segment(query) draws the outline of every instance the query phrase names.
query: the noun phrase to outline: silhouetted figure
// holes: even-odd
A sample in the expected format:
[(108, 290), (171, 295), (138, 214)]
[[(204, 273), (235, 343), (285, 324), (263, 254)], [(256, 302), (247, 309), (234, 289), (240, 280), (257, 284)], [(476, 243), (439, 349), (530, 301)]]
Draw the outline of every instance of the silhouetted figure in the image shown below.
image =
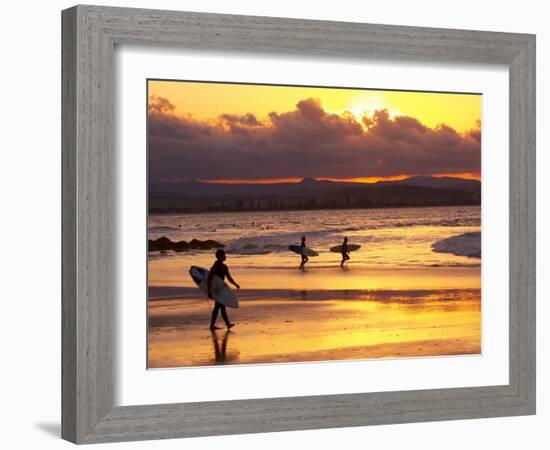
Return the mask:
[(300, 244), (301, 250), (301, 260), (300, 269), (303, 270), (305, 265), (309, 260), (307, 256), (305, 255), (306, 243), (306, 239), (304, 235), (301, 239), (301, 246)]
[(212, 313), (210, 327), (211, 330), (221, 329), (215, 325), (216, 320), (219, 312), (221, 312), (222, 317), (228, 330), (234, 326), (234, 324), (230, 322), (224, 305), (218, 302), (213, 298), (211, 290), (213, 277), (216, 275), (223, 280), (227, 277), (228, 281), (234, 285), (238, 290), (240, 287), (230, 275), (228, 267), (224, 262), (226, 258), (225, 250), (219, 249), (216, 252), (216, 260), (212, 266), (207, 280), (208, 292), (208, 297), (214, 300), (215, 304)]
[(342, 246), (342, 260), (339, 266), (343, 268), (345, 262), (350, 259), (347, 241), (348, 243), (348, 239), (349, 238), (345, 237)]

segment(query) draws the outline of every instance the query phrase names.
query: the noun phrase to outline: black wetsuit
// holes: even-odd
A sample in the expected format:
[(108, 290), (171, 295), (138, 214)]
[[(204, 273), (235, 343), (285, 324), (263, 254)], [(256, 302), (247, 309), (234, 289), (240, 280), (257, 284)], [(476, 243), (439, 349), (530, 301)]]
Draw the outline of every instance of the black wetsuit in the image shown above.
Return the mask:
[(342, 246), (342, 264), (346, 261), (350, 259), (348, 252), (348, 245), (347, 243), (343, 243)]
[[(214, 310), (213, 308), (211, 319), (211, 325), (215, 324), (219, 312), (221, 312), (222, 317), (226, 325), (230, 324), (227, 314), (225, 306), (219, 302), (215, 301)], [(213, 265), (210, 270), (212, 274), (216, 275), (224, 281), (229, 272), (227, 265), (220, 261), (216, 261)]]
[(307, 256), (304, 252), (305, 252), (306, 245), (304, 241), (302, 241), (300, 246), (301, 248), (301, 267), (303, 267), (305, 263), (309, 261), (309, 259)]

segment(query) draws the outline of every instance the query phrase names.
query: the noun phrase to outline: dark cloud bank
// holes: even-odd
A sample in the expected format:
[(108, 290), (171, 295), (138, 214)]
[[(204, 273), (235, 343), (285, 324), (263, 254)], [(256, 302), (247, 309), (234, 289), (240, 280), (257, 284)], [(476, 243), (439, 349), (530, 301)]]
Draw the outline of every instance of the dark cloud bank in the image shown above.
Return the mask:
[(444, 124), (431, 129), (412, 117), (402, 116), (391, 118), (386, 110), (381, 110), (360, 122), (351, 114), (336, 115), (326, 112), (318, 100), (310, 98), (299, 102), (295, 110), (279, 114), (272, 112), (266, 121), (261, 121), (252, 114), (238, 115), (226, 114), (219, 116), (215, 122), (200, 121), (190, 116), (178, 116), (174, 114), (174, 106), (165, 98), (154, 98), (149, 107), (149, 160), (151, 180), (198, 178), (196, 179), (236, 178), (240, 179), (275, 178), (328, 177), (338, 178), (390, 176), (400, 174), (418, 174), (479, 172), (481, 160), (479, 126), (462, 135)]

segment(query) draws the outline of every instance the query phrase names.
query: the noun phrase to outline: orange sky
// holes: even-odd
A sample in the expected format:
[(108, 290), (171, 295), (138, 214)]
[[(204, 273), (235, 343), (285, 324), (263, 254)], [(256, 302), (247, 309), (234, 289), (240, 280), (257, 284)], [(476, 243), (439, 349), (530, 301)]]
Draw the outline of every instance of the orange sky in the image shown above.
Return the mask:
[(151, 80), (149, 84), (149, 97), (157, 96), (167, 98), (176, 108), (176, 114), (191, 114), (201, 119), (212, 118), (224, 113), (239, 114), (252, 113), (259, 117), (265, 117), (272, 111), (280, 113), (293, 109), (298, 101), (311, 97), (321, 99), (324, 107), (328, 112), (339, 113), (348, 111), (359, 117), (364, 112), (370, 113), (378, 109), (388, 109), (391, 114), (409, 115), (415, 117), (425, 124), (432, 127), (444, 123), (460, 131), (472, 128), (477, 120), (481, 120), (481, 95), (473, 94), (459, 94), (353, 89), (342, 89), (234, 84), (164, 81)]
[[(198, 180), (203, 182), (223, 184), (263, 184), (286, 183), (297, 183), (303, 180), (301, 178), (277, 178), (273, 179), (226, 179)], [(386, 177), (374, 177), (352, 178), (338, 178), (316, 177), (317, 180), (364, 183), (373, 183), (381, 181), (396, 181), (406, 179), (418, 174), (404, 174)], [(450, 177), (476, 180), (480, 181), (480, 173), (472, 173), (467, 172), (463, 173), (435, 173), (430, 175), (437, 178), (444, 177)]]
[[(481, 119), (482, 96), (477, 94), (461, 94), (368, 90), (364, 89), (344, 89), (211, 83), (149, 80), (148, 91), (150, 105), (157, 98), (167, 99), (171, 105), (170, 114), (208, 123), (214, 123), (223, 114), (240, 115), (252, 114), (260, 121), (267, 121), (270, 113), (282, 114), (295, 109), (299, 101), (309, 98), (319, 99), (326, 113), (339, 115), (352, 114), (359, 123), (365, 117), (371, 117), (375, 111), (386, 109), (391, 117), (406, 116), (413, 117), (428, 127), (436, 129), (442, 123), (460, 133), (465, 133), (475, 128)], [(279, 177), (273, 178), (263, 177), (259, 179), (236, 177), (227, 178), (217, 177), (207, 180), (221, 183), (226, 182), (285, 182), (300, 181), (298, 177)], [(380, 180), (401, 179), (418, 174), (411, 172), (387, 176), (343, 177), (314, 177), (319, 179), (350, 180), (361, 182), (374, 182)], [(480, 179), (480, 172), (457, 172), (455, 173), (443, 173), (433, 172), (431, 176), (456, 176), (473, 179)]]

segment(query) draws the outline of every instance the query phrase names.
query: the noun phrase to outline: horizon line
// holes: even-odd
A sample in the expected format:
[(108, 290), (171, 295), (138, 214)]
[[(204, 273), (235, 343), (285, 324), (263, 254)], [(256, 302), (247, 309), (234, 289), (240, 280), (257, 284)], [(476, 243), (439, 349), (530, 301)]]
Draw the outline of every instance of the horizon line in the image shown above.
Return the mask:
[(351, 177), (347, 178), (337, 177), (309, 177), (273, 178), (255, 179), (243, 178), (211, 179), (191, 179), (169, 180), (153, 180), (151, 181), (178, 182), (186, 182), (195, 181), (207, 184), (261, 184), (265, 185), (274, 184), (298, 184), (307, 179), (312, 179), (316, 181), (325, 181), (347, 183), (357, 183), (374, 184), (379, 182), (392, 181), (399, 181), (417, 177), (444, 178), (453, 178), (467, 180), (481, 181), (481, 174), (477, 172), (464, 172), (462, 173), (440, 173), (427, 175), (417, 174), (403, 174), (384, 177)]

